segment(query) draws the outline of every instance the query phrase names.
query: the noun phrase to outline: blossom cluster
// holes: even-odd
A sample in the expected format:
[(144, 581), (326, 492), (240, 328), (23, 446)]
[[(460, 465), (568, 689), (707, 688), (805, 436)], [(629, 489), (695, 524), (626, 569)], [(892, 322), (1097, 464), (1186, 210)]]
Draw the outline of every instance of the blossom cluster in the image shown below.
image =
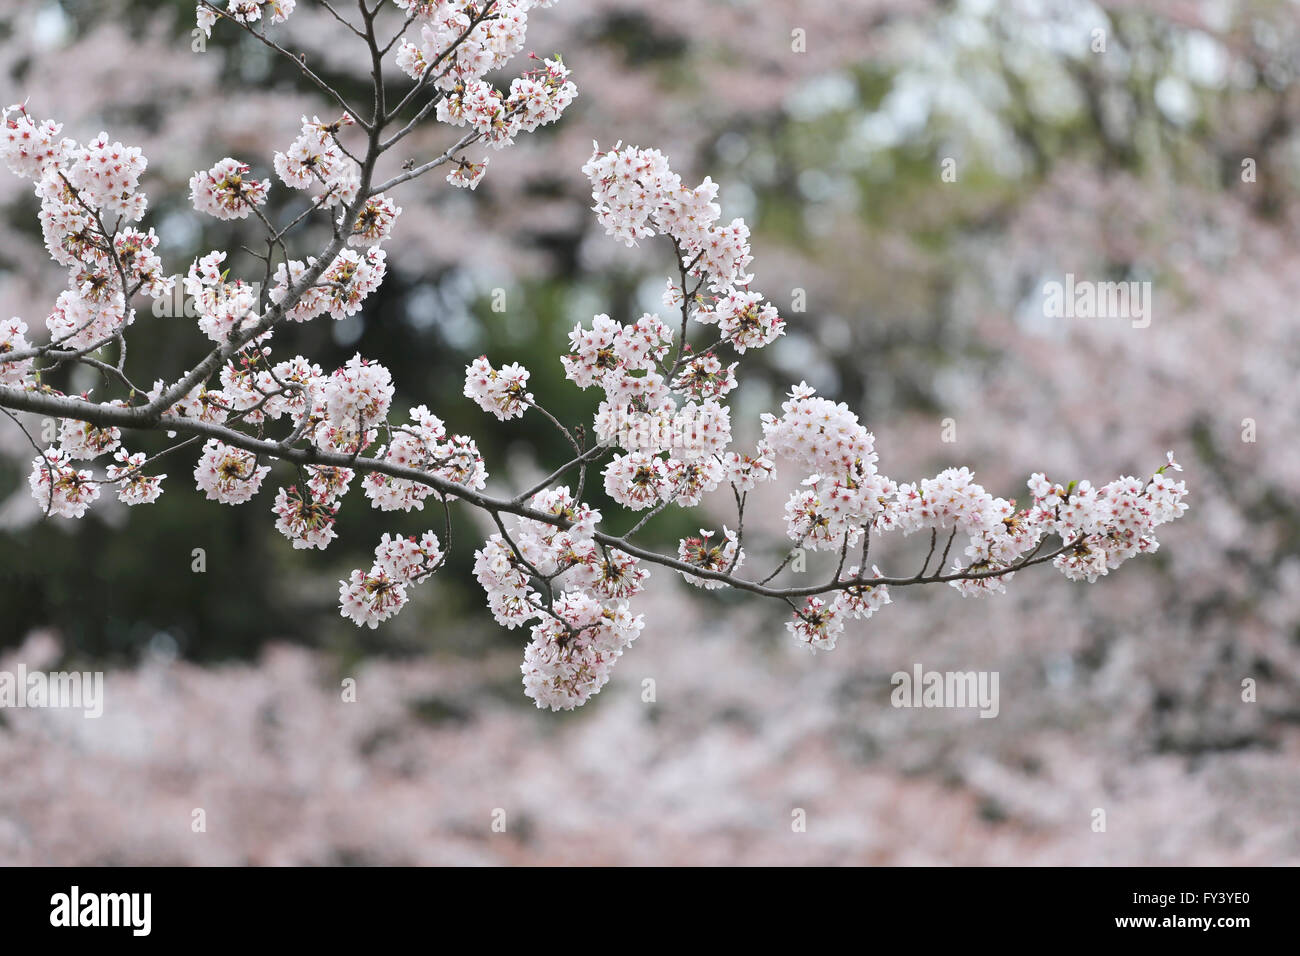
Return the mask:
[(1028, 481), (1035, 508), (1028, 515), (1029, 520), (1065, 540), (1074, 542), (1069, 549), (1054, 560), (1055, 566), (1070, 579), (1093, 581), (1136, 555), (1155, 552), (1159, 545), (1154, 529), (1179, 517), (1187, 510), (1185, 482), (1170, 478), (1168, 470), (1182, 471), (1170, 451), (1167, 463), (1148, 480), (1125, 476), (1096, 489), (1086, 480), (1065, 487), (1051, 483), (1041, 474), (1036, 474)]
[(466, 367), (466, 379), (464, 395), (502, 421), (522, 416), (527, 407), (534, 403), (534, 396), (526, 390), (529, 371), (516, 363), (497, 369), (492, 368), (485, 355)]
[[(342, 131), (356, 124), (349, 113), (344, 113), (337, 119), (327, 123), (314, 116), (309, 121), (304, 115), (300, 134), (285, 151), (274, 153), (274, 169), (286, 186), (299, 190), (322, 187), (313, 200), (320, 206), (350, 205), (355, 199), (360, 185), (360, 170), (356, 163), (346, 152), (340, 140)], [(368, 201), (377, 208), (370, 215), (370, 224), (356, 223), (352, 234), (365, 236), (377, 226), (385, 238), (400, 210), (384, 202), (380, 196)]]
[(599, 386), (606, 394), (594, 417), (594, 432), (600, 440), (625, 450), (627, 454), (616, 454), (604, 471), (606, 491), (613, 499), (635, 511), (671, 502), (690, 508), (725, 481), (739, 480), (731, 465), (737, 462), (724, 454), (731, 440), (730, 409), (720, 401), (735, 387), (734, 364), (725, 369), (715, 355), (681, 356), (677, 375), (663, 363), (673, 346), (673, 332), (658, 315), (647, 313), (634, 323), (624, 325), (603, 314), (595, 316), (589, 329), (577, 324), (570, 334), (570, 353), (561, 358), (567, 378), (583, 388)]
[[(870, 618), (874, 613), (886, 604), (892, 603), (888, 585), (852, 584), (840, 590), (829, 600), (814, 596), (807, 597), (804, 604), (785, 625), (800, 646), (815, 654), (819, 650), (832, 650), (849, 620)], [(841, 581), (853, 581), (859, 578), (859, 569), (855, 566), (848, 569)], [(879, 568), (873, 568), (874, 575), (879, 576)]]
[(268, 189), (268, 182), (250, 177), (250, 166), (235, 159), (226, 157), (208, 170), (195, 172), (189, 182), (191, 200), (196, 210), (222, 220), (245, 219), (255, 207), (265, 203)]
[(384, 366), (364, 359), (357, 353), (342, 367), (333, 372), (322, 390), (327, 422), (338, 428), (344, 429), (355, 426), (359, 434), (386, 418), (395, 391), (390, 373)]
[(580, 592), (562, 591), (554, 601), (552, 614), (532, 628), (532, 638), (525, 650), (522, 666), (525, 693), (536, 701), (538, 708), (548, 707), (552, 710), (571, 709), (584, 703), (608, 682), (611, 669), (626, 647), (638, 636), (645, 624), (641, 615), (633, 616), (624, 602), (608, 606)]
[(512, 144), (515, 136), (555, 122), (577, 95), (576, 85), (568, 78), (570, 71), (560, 60), (544, 59), (542, 67), (514, 79), (508, 92), (503, 94), (487, 81), (479, 79), (455, 87), (439, 100), (436, 115), (439, 120), (452, 126), (470, 126), (489, 147), (499, 149)]
[[(136, 318), (128, 300), (136, 293), (158, 298), (171, 292), (173, 280), (163, 274), (156, 248), (158, 241), (152, 230), (143, 233), (130, 225), (144, 216), (148, 201), (138, 187), (147, 162), (140, 149), (110, 141), (106, 132), (85, 145), (59, 135), (63, 127), (51, 120), (37, 122), (21, 104), (0, 110), (0, 157), (13, 174), (32, 180), (40, 203), (39, 219), (50, 258), (68, 269), (68, 288), (60, 294), (46, 321), (52, 343), (67, 349), (88, 350), (119, 335)], [(18, 385), (28, 380), (15, 367), (5, 370), (5, 384)], [(4, 338), (13, 340), (12, 330)]]
[(541, 708), (571, 709), (584, 703), (608, 681), (613, 664), (644, 626), (642, 617), (631, 613), (628, 600), (641, 591), (649, 574), (635, 557), (595, 542), (594, 533), (601, 513), (574, 499), (566, 485), (536, 493), (529, 502), (531, 510), (564, 519), (570, 525), (567, 529), (532, 518), (519, 519), (513, 533), (492, 535), (475, 554), (474, 572), (487, 597), (492, 614), (501, 625), (512, 629), (533, 622), (523, 665), (525, 691)]
[[(656, 149), (642, 149), (632, 146), (603, 152), (594, 143), (594, 153), (582, 170), (593, 186), (594, 211), (606, 232), (632, 246), (639, 239), (661, 234), (670, 235), (680, 252), (683, 264), (690, 264), (690, 276), (706, 276), (711, 289), (723, 296), (747, 287), (753, 277), (743, 272), (751, 261), (748, 227), (741, 218), (720, 226), (721, 206), (715, 201), (719, 187), (707, 176), (698, 187), (687, 187), (671, 168), (665, 155)], [(778, 323), (772, 337), (780, 333)]]
[(161, 483), (167, 474), (147, 475), (142, 471), (147, 462), (147, 457), (144, 452), (131, 453), (119, 447), (114, 456), (118, 464), (107, 466), (106, 475), (108, 482), (119, 484), (118, 493), (119, 500), (128, 505), (148, 504), (156, 501), (162, 492)]
[(787, 498), (785, 513), (788, 536), (800, 546), (815, 550), (854, 547), (862, 530), (882, 512), (884, 498), (895, 490), (891, 480), (877, 473), (874, 438), (847, 406), (816, 396), (814, 389), (800, 382), (783, 405), (780, 418), (768, 413), (761, 418), (765, 440), (774, 455), (793, 461), (807, 473), (801, 487)]
[(214, 437), (205, 443), (202, 455), (193, 473), (199, 490), (204, 491), (208, 499), (224, 504), (241, 504), (249, 500), (258, 492), (262, 481), (270, 471), (270, 466), (257, 464), (257, 458), (253, 453), (229, 446)]
[(0, 385), (9, 386), (21, 384), (28, 375), (34, 360), (30, 358), (4, 361), (3, 356), (10, 353), (27, 351), (30, 347), (26, 334), (29, 328), (21, 318), (15, 317), (0, 325)]
[[(333, 488), (318, 490), (309, 484), (304, 493), (296, 486), (279, 489), (272, 509), (277, 516), (276, 529), (287, 538), (295, 549), (306, 549), (313, 548), (324, 550), (337, 536), (334, 526), (338, 509), (337, 499), (340, 495)], [(346, 483), (341, 487), (346, 491)]]
[(432, 83), (439, 89), (448, 93), (472, 83), (492, 71), (500, 69), (525, 46), (529, 11), (552, 6), (555, 0), (495, 0), (486, 4), (465, 0), (394, 0), (415, 21), (420, 29), (416, 40), (403, 40), (396, 53), (397, 65), (413, 79), (420, 79), (433, 69)]
[(341, 320), (358, 312), (366, 298), (380, 286), (387, 271), (386, 253), (375, 244), (363, 252), (344, 248), (322, 272), (319, 280), (303, 289), (306, 273), (318, 263), (314, 256), (305, 261), (293, 260), (278, 265), (273, 277), (275, 283), (269, 292), (270, 302), (281, 305), (296, 297), (284, 314), (292, 321), (305, 322), (325, 314), (336, 320)]
[(76, 468), (71, 455), (58, 448), (49, 448), (33, 461), (33, 470), (28, 480), (34, 497), (39, 505), (50, 514), (71, 518), (82, 518), (87, 509), (99, 496), (99, 488), (91, 470)]
[[(239, 24), (252, 24), (263, 19), (272, 24), (284, 23), (296, 8), (296, 0), (228, 0), (222, 13)], [(217, 4), (200, 3), (196, 10), (197, 27), (210, 39), (213, 25), (218, 21)]]
[[(728, 529), (724, 526), (722, 530), (722, 541), (716, 544), (711, 541), (715, 533), (701, 529), (699, 537), (688, 537), (680, 540), (678, 555), (684, 562), (707, 571), (729, 574), (739, 569), (743, 564), (745, 555), (740, 545), (737, 532)], [(726, 586), (725, 581), (682, 572), (685, 580), (690, 584), (709, 590), (719, 589)]]
[(200, 330), (213, 342), (224, 343), (233, 332), (241, 332), (252, 326), (259, 317), (261, 303), (258, 287), (238, 278), (228, 282), (226, 271), (220, 267), (228, 255), (223, 251), (214, 251), (193, 261), (182, 282), (185, 293), (192, 301)]
[(369, 571), (354, 569), (347, 580), (340, 581), (341, 614), (360, 626), (376, 627), (402, 609), (409, 599), (408, 590), (430, 576), (442, 563), (444, 556), (437, 536), (428, 530), (419, 538), (384, 535), (375, 550), (375, 560)]
[[(508, 90), (504, 93), (483, 77), (500, 68), (525, 46), (529, 11), (551, 6), (555, 0), (495, 0), (484, 5), (467, 0), (395, 0), (419, 26), (415, 40), (404, 40), (395, 51), (396, 64), (406, 75), (441, 92), (436, 108), (437, 119), (452, 126), (469, 126), (485, 144), (496, 150), (511, 144), (520, 132), (528, 132), (557, 121), (578, 93), (561, 58), (544, 59), (541, 66), (513, 79)], [(473, 163), (461, 158), (446, 178), (454, 185), (475, 189), (485, 173), (488, 159)]]
[[(374, 458), (378, 461), (413, 469), (473, 491), (480, 490), (486, 486), (487, 473), (482, 457), (473, 439), (463, 435), (449, 435), (442, 421), (422, 405), (410, 409), (408, 423), (394, 428), (391, 441), (375, 450)], [(372, 470), (363, 481), (364, 492), (375, 508), (385, 511), (422, 510), (424, 501), (435, 492), (432, 486), (412, 478), (395, 477)], [(445, 495), (445, 501), (455, 500), (453, 495)]]

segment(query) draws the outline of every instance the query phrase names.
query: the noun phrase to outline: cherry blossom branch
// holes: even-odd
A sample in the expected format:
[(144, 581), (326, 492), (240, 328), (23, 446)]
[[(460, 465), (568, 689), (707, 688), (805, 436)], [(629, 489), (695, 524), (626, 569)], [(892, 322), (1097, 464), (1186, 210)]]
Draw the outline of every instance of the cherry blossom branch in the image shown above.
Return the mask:
[[(258, 439), (228, 427), (167, 415), (157, 423), (168, 430), (221, 440), (225, 444), (257, 454), (305, 465), (353, 466), (388, 476), (424, 484), (449, 497), (463, 501), (497, 518), (507, 515), (529, 519), (565, 529), (573, 527), (573, 521), (520, 504), (514, 498), (499, 498), (475, 492), (426, 472), (374, 459), (362, 459), (309, 447), (287, 447), (268, 439)], [(855, 586), (903, 586), (996, 578), (1053, 559), (1078, 543), (1078, 538), (1043, 556), (1001, 569), (900, 577), (880, 575), (799, 587), (774, 588), (724, 572), (700, 568), (671, 556), (640, 547), (629, 540), (638, 527), (619, 537), (597, 531), (595, 540), (661, 566), (770, 598), (802, 597), (827, 593)], [(87, 421), (100, 427), (152, 428), (129, 409), (97, 405), (49, 396), (12, 393), (10, 389), (0, 389), (0, 409), (13, 409)]]
[[(287, 58), (346, 111), (336, 122), (304, 121), (301, 135), (273, 164), (289, 188), (324, 190), (280, 228), (261, 210), (270, 182), (252, 178), (249, 166), (229, 157), (189, 181), (194, 208), (222, 219), (257, 218), (266, 233), (266, 254), (245, 250), (261, 264), (269, 305), (243, 280), (229, 281), (221, 250), (194, 261), (183, 283), (212, 346), (194, 367), (142, 394), (125, 372), (131, 301), (142, 292), (156, 299), (173, 290), (153, 252), (156, 238), (122, 226), (144, 216), (139, 151), (101, 140), (84, 146), (60, 137), (57, 123), (36, 124), (20, 106), (7, 109), (0, 154), (13, 171), (37, 180), (43, 219), (56, 225), (50, 254), (76, 277), (49, 320), (52, 342), (32, 347), (21, 319), (0, 326), (0, 409), (59, 418), (59, 445), (38, 450), (29, 484), (46, 513), (80, 518), (106, 483), (129, 505), (153, 502), (165, 478), (144, 473), (155, 459), (203, 439), (194, 482), (212, 500), (233, 505), (249, 501), (278, 462), (288, 462), (299, 481), (275, 497), (276, 528), (298, 548), (325, 548), (335, 536), (334, 516), (356, 477), (374, 508), (409, 512), (434, 495), (443, 509), (444, 536), (383, 537), (370, 570), (355, 569), (339, 588), (341, 614), (372, 629), (402, 609), (407, 591), (445, 564), (454, 500), (488, 515), (496, 530), (475, 554), (475, 572), (494, 617), (506, 627), (531, 627), (523, 666), (525, 691), (541, 706), (572, 708), (600, 690), (612, 665), (645, 625), (629, 608), (653, 564), (700, 588), (726, 587), (781, 601), (794, 611), (786, 626), (801, 646), (829, 651), (848, 620), (868, 618), (890, 601), (889, 588), (948, 583), (966, 597), (1001, 592), (1015, 572), (1051, 561), (1068, 578), (1093, 580), (1157, 545), (1153, 530), (1185, 512), (1185, 486), (1165, 476), (1173, 457), (1146, 482), (1124, 476), (1102, 487), (1030, 477), (1031, 507), (989, 495), (963, 467), (908, 485), (879, 473), (874, 437), (850, 410), (798, 384), (776, 414), (761, 417), (763, 438), (752, 453), (735, 448), (726, 397), (737, 385), (736, 362), (724, 368), (715, 352), (724, 342), (740, 358), (779, 339), (786, 325), (773, 304), (751, 287), (749, 229), (739, 218), (723, 225), (712, 180), (687, 188), (660, 152), (633, 147), (595, 152), (584, 167), (604, 230), (625, 243), (660, 234), (672, 243), (680, 289), (670, 283), (665, 305), (681, 309), (678, 330), (650, 312), (627, 325), (602, 314), (574, 328), (562, 366), (573, 385), (603, 391), (589, 446), (586, 426), (566, 423), (532, 399), (523, 365), (493, 366), (484, 355), (467, 367), (464, 394), (501, 422), (533, 412), (562, 433), (574, 457), (518, 494), (487, 493), (487, 469), (472, 437), (452, 434), (425, 405), (412, 407), (407, 425), (389, 420), (395, 388), (387, 368), (358, 355), (328, 375), (303, 356), (275, 363), (268, 336), (284, 322), (353, 315), (385, 277), (385, 243), (400, 212), (389, 192), (455, 159), (448, 183), (473, 189), (487, 168), (462, 154), (472, 144), (496, 150), (560, 116), (577, 92), (559, 57), (516, 78), (504, 94), (482, 77), (517, 53), (523, 35), (488, 24), (499, 17), (521, 26), (534, 0), (491, 0), (482, 7), (392, 0), (407, 13), (400, 33), (381, 44), (375, 24), (383, 3), (358, 0), (360, 27), (328, 8), (366, 46), (372, 89), (371, 117), (363, 119), (302, 61), (251, 24), (263, 15), (261, 2), (240, 0), (225, 11), (200, 3), (200, 27), (228, 18)], [(797, 544), (766, 577), (744, 576), (748, 492), (775, 478), (777, 460), (793, 464), (803, 479), (784, 504), (785, 535)], [(737, 526), (681, 539), (675, 556), (632, 541), (670, 507), (692, 508), (724, 484), (732, 488)], [(435, 112), (439, 123), (470, 128), (436, 158), (374, 184), (379, 157)], [(40, 381), (36, 360), (83, 364), (128, 390), (129, 398), (106, 403), (59, 394)], [(928, 532), (928, 548), (919, 571), (903, 578), (867, 569), (873, 534)], [(602, 460), (605, 495), (639, 518), (620, 536), (603, 531), (603, 516), (583, 501), (588, 467)], [(322, 208), (330, 212), (331, 238), (306, 261), (292, 260), (287, 235)], [(805, 551), (830, 551), (831, 577), (804, 585), (772, 583)], [(415, 22), (423, 22), (418, 41), (402, 42), (395, 59), (415, 84), (389, 109), (383, 58)], [(152, 458), (121, 448), (122, 429), (187, 436)], [(688, 342), (692, 323), (718, 326), (715, 344), (695, 353)], [(75, 466), (115, 450), (105, 480)], [(355, 123), (364, 135), (364, 148), (349, 149), (340, 134)], [(111, 341), (119, 346), (115, 365), (90, 355)], [(433, 94), (393, 133), (397, 118), (431, 88)], [(968, 540), (956, 564), (947, 564), (959, 533)], [(289, 13), (271, 4), (267, 23), (281, 23)], [(558, 482), (577, 468), (576, 495)], [(860, 537), (860, 564), (845, 569)]]

